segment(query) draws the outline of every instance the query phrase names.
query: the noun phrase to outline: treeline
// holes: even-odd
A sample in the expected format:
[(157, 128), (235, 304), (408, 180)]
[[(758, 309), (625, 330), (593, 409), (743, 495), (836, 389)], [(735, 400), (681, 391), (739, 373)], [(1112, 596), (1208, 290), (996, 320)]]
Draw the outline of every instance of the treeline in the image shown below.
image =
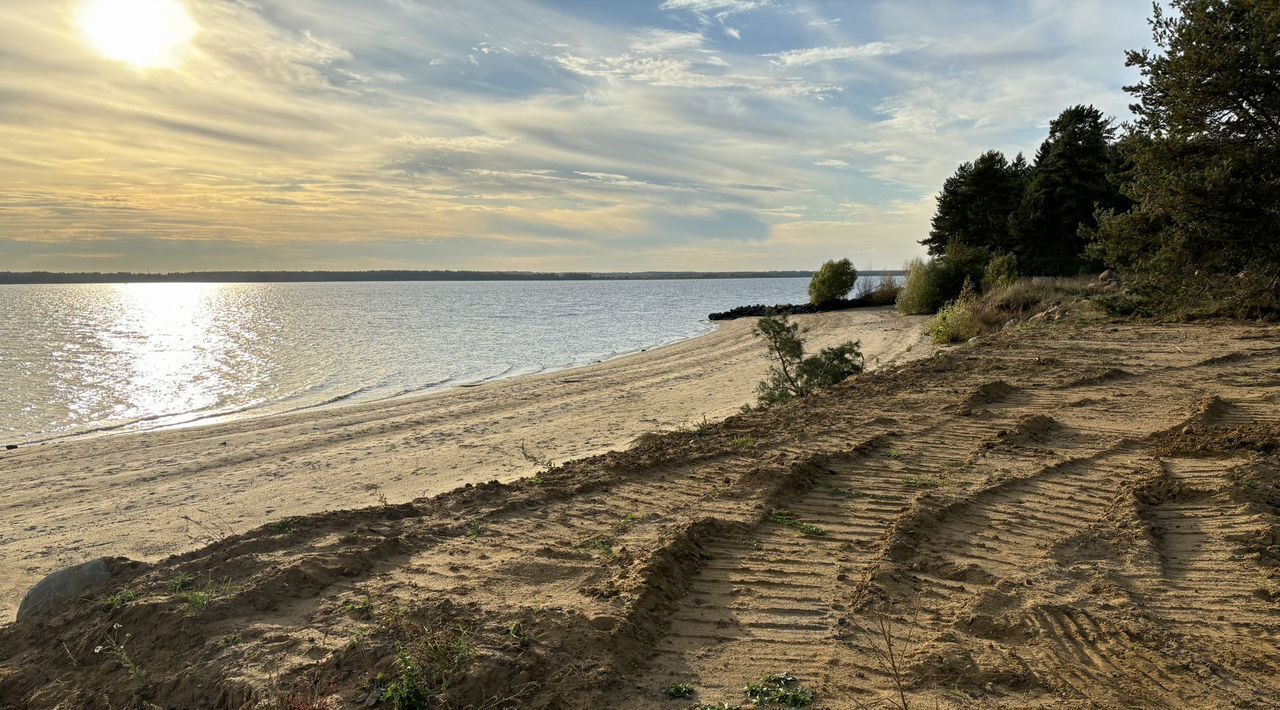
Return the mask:
[(1119, 126), (1092, 106), (1072, 106), (1051, 122), (1049, 133), (1030, 163), (1020, 154), (1011, 159), (993, 149), (960, 166), (941, 188), (928, 238), (922, 241), (933, 259), (915, 265), (913, 279), (920, 287), (912, 309), (932, 311), (960, 294), (967, 281), (975, 290), (1022, 276), (1065, 276), (1114, 269), (1126, 280), (1126, 295), (1115, 307), (1128, 310), (1250, 316), (1280, 313), (1280, 3), (1251, 0), (1175, 0), (1168, 14), (1156, 5), (1151, 23), (1157, 51), (1129, 51), (1126, 63), (1141, 70), (1141, 82), (1125, 89), (1135, 97), (1133, 122)]
[[(1050, 125), (1049, 133), (1030, 164), (1020, 153), (1012, 161), (996, 150), (987, 151), (972, 162), (965, 162), (942, 186), (928, 239), (922, 240), (931, 255), (948, 259), (963, 267), (999, 255), (1012, 255), (1023, 275), (1070, 275), (1099, 268), (1099, 263), (1086, 253), (1087, 233), (1096, 227), (1096, 210), (1128, 209), (1128, 201), (1120, 190), (1117, 178), (1125, 163), (1115, 139), (1116, 129), (1111, 121), (1093, 106), (1073, 106), (1063, 111)], [(978, 277), (985, 263), (976, 265)]]
[[(376, 270), (372, 271), (220, 271), (153, 273), (116, 272), (112, 273), (80, 272), (0, 272), (0, 284), (77, 284), (102, 283), (210, 282), (219, 283), (250, 282), (357, 282), (380, 281), (592, 281), (776, 278), (809, 278), (815, 273), (811, 271), (712, 272), (559, 272), (412, 270)], [(900, 271), (867, 271), (866, 275), (900, 274)]]

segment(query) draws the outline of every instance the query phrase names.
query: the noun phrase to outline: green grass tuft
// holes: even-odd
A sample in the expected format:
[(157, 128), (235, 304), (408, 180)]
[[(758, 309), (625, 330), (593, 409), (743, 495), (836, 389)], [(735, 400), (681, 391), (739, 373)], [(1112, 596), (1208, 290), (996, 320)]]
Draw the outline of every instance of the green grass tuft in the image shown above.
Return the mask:
[(203, 589), (192, 589), (177, 594), (176, 598), (187, 604), (187, 615), (194, 615), (204, 611), (212, 602), (235, 593), (236, 587), (227, 578), (220, 582), (209, 581)]
[(663, 692), (667, 698), (674, 699), (690, 698), (695, 694), (695, 690), (692, 685), (685, 683), (678, 683), (666, 688)]
[(118, 592), (106, 598), (103, 604), (104, 608), (108, 610), (112, 610), (126, 606), (132, 602), (137, 600), (140, 596), (137, 591), (125, 589)]
[(826, 535), (826, 531), (817, 526), (810, 523), (800, 521), (791, 513), (787, 511), (776, 510), (770, 513), (769, 520), (774, 523), (797, 530), (803, 535), (817, 537)]
[(795, 708), (811, 707), (817, 700), (816, 691), (801, 685), (796, 677), (790, 673), (768, 675), (747, 686), (744, 691), (751, 702), (757, 705), (769, 705), (773, 704)]
[(360, 618), (367, 619), (373, 618), (375, 611), (374, 606), (370, 597), (367, 595), (360, 600), (346, 603), (345, 607), (348, 612)]

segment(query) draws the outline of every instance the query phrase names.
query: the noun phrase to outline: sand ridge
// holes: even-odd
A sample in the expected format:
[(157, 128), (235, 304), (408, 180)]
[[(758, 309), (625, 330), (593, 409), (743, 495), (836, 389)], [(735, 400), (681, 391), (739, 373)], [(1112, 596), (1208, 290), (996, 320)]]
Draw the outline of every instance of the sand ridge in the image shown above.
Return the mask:
[[(697, 703), (747, 704), (743, 687), (767, 674), (789, 673), (826, 708), (884, 707), (905, 697), (913, 707), (1273, 707), (1280, 682), (1280, 329), (1233, 323), (1175, 325), (1078, 322), (1034, 325), (860, 378), (804, 401), (643, 442), (632, 449), (574, 462), (511, 484), (492, 482), (405, 504), (315, 515), (267, 526), (164, 561), (49, 617), (0, 629), (0, 703), (89, 708), (101, 697), (173, 707), (352, 707), (374, 704), (398, 672), (397, 655), (422, 659), (433, 707), (681, 708), (663, 690), (687, 682)], [(91, 654), (103, 637), (128, 631), (140, 676), (130, 679), (119, 662)], [(208, 605), (194, 610), (174, 580), (225, 580)], [(137, 598), (108, 610), (105, 600), (121, 589)], [(468, 653), (440, 656), (460, 643)]]

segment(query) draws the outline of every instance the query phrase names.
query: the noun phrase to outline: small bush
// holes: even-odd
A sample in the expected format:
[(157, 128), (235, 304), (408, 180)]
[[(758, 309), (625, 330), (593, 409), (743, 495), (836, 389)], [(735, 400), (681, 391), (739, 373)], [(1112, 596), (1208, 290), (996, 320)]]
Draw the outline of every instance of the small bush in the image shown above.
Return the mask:
[(755, 325), (755, 333), (766, 341), (769, 356), (773, 363), (769, 369), (767, 378), (758, 384), (758, 402), (763, 407), (806, 396), (819, 389), (832, 386), (864, 370), (864, 360), (857, 342), (851, 341), (836, 347), (825, 348), (816, 355), (805, 357), (798, 324), (790, 322), (786, 315), (762, 317)]
[(980, 333), (980, 324), (972, 302), (955, 301), (942, 308), (928, 325), (928, 329), (935, 342), (942, 344), (967, 341)]
[(978, 301), (971, 282), (966, 281), (959, 297), (942, 308), (926, 327), (936, 343), (949, 343), (966, 341), (980, 334), (982, 327), (978, 315)]
[(799, 377), (811, 391), (836, 385), (854, 375), (861, 373), (864, 367), (864, 359), (857, 342), (847, 342), (841, 345), (822, 349), (818, 354), (804, 359), (798, 367)]
[(985, 270), (982, 283), (984, 292), (998, 288), (1010, 286), (1018, 280), (1017, 258), (1012, 254), (1002, 254), (991, 259)]
[(396, 710), (426, 710), (432, 694), (425, 684), (423, 671), (412, 654), (402, 649), (397, 654), (395, 661), (398, 673), (396, 678), (387, 685), (381, 696), (382, 701), (390, 701)]
[(896, 302), (897, 307), (900, 312), (907, 315), (925, 315), (935, 313), (944, 300), (941, 289), (940, 274), (933, 261), (927, 262), (918, 258), (907, 263), (907, 275), (904, 283), (899, 292)]
[(951, 243), (940, 256), (927, 262), (917, 258), (907, 263), (908, 274), (897, 301), (899, 311), (907, 315), (927, 315), (936, 313), (943, 305), (959, 296), (966, 282), (977, 283), (983, 279), (991, 258), (988, 250), (959, 243)]
[(847, 257), (838, 261), (832, 260), (825, 263), (813, 277), (809, 285), (810, 302), (814, 305), (821, 305), (846, 297), (856, 284), (857, 272)]
[(882, 274), (875, 284), (867, 284), (859, 293), (858, 300), (870, 306), (890, 306), (895, 304), (902, 287), (895, 276), (891, 274)]

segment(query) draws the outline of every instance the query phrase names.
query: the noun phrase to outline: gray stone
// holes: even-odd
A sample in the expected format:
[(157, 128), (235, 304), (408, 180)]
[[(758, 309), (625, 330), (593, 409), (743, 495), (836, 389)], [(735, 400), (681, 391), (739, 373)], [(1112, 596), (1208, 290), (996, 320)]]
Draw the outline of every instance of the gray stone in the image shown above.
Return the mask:
[(23, 599), (17, 612), (17, 620), (22, 621), (36, 615), (51, 611), (77, 598), (87, 590), (107, 582), (125, 568), (121, 563), (130, 562), (122, 558), (108, 558), (102, 557), (51, 573), (31, 588)]

